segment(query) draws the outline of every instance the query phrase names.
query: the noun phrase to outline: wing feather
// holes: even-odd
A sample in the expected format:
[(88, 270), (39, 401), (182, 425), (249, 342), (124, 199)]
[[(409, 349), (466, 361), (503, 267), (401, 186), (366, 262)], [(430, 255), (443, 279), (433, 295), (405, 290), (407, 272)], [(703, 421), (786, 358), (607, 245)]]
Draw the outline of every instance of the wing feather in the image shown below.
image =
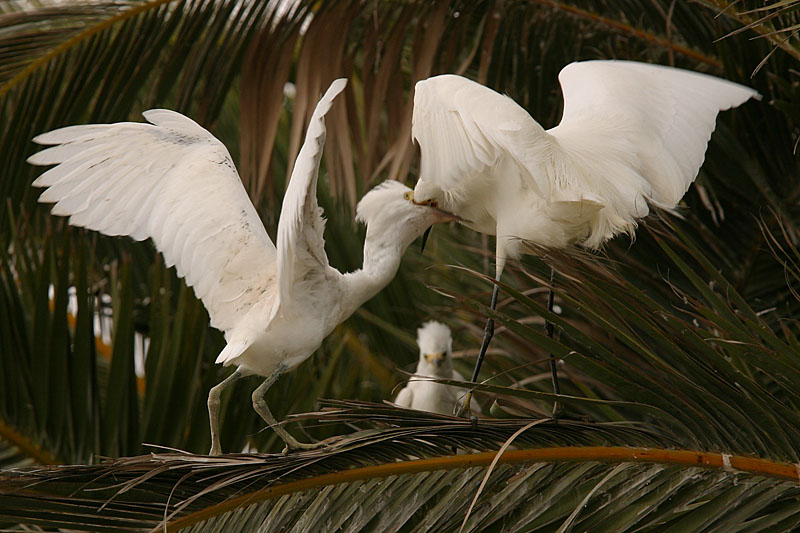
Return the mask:
[(319, 167), (326, 136), (326, 130), (324, 118), (335, 98), (346, 87), (347, 79), (337, 79), (332, 83), (315, 108), (308, 126), (304, 143), (297, 157), (283, 201), (279, 222), (277, 243), (278, 295), (270, 316), (274, 317), (279, 311), (281, 303), (291, 301), (290, 293), (295, 282), (304, 278), (311, 269), (324, 270), (330, 266), (325, 252), (323, 235), (325, 224), (322, 210), (317, 204), (317, 184)]
[[(524, 109), (507, 97), (460, 76), (442, 75), (416, 83), (412, 135), (421, 148), (421, 173), (414, 193), (422, 200), (444, 194), (445, 206), (468, 220), (477, 230), (494, 234), (500, 207), (513, 204), (515, 198), (524, 198), (524, 206), (536, 206), (553, 220), (576, 222), (560, 242), (582, 237), (585, 246), (596, 247), (619, 232), (634, 230), (636, 219), (649, 214), (649, 201), (670, 209), (677, 204), (697, 175), (719, 112), (760, 96), (754, 90), (719, 78), (668, 67), (628, 61), (592, 61), (569, 64), (558, 75), (564, 95), (564, 112), (561, 124), (545, 132)], [(539, 235), (526, 235), (534, 241)], [(497, 180), (507, 181), (501, 187)]]
[(29, 162), (36, 165), (58, 165), (37, 177), (33, 185), (47, 188), (38, 200), (55, 204), (51, 213), (70, 217), (70, 224), (95, 230), (108, 235), (128, 235), (137, 240), (151, 238), (169, 266), (175, 265), (178, 273), (203, 301), (211, 318), (211, 324), (228, 333), (259, 299), (275, 277), (276, 251), (242, 185), (229, 154), (223, 144), (195, 122), (174, 111), (156, 109), (143, 113), (149, 123), (129, 123), (70, 126), (39, 135), (34, 139), (38, 144), (54, 145), (31, 156)]
[[(526, 156), (526, 147), (542, 137), (544, 130), (526, 111), (510, 98), (468, 79), (454, 75), (441, 75), (418, 82), (415, 87), (412, 133), (412, 139), (418, 142), (421, 150), (421, 178), (434, 183), (444, 191), (458, 189), (471, 177), (495, 166), (504, 154), (516, 159)], [(536, 182), (537, 186), (547, 192), (548, 183)], [(539, 177), (532, 175), (531, 179), (535, 182)]]
[[(697, 176), (719, 112), (739, 105), (751, 98), (759, 98), (757, 91), (729, 81), (699, 73), (651, 64), (626, 61), (589, 61), (569, 64), (558, 74), (564, 96), (564, 112), (560, 125), (548, 131), (569, 151), (582, 151), (574, 140), (582, 143), (587, 135), (594, 136), (607, 144), (626, 147), (620, 162), (641, 177), (649, 186), (648, 199), (669, 207), (674, 207)], [(605, 176), (611, 182), (614, 176)]]

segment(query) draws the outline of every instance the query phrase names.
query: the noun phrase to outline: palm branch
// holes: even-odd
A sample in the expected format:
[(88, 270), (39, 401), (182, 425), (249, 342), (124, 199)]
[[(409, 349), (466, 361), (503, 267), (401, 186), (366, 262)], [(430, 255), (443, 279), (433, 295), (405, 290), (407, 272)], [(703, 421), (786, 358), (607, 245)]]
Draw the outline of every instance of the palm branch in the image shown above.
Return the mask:
[[(309, 451), (284, 457), (279, 454), (230, 455), (212, 458), (157, 449), (151, 455), (118, 459), (91, 466), (48, 467), (8, 473), (3, 480), (3, 516), (16, 519), (28, 517), (32, 505), (39, 506), (33, 524), (97, 531), (146, 531), (157, 528), (206, 530), (221, 527), (276, 529), (292, 523), (300, 530), (396, 531), (412, 529), (454, 531), (464, 522), (467, 532), (495, 528), (512, 531), (574, 527), (613, 530), (634, 526), (685, 527), (689, 524), (712, 524), (719, 529), (747, 523), (756, 529), (800, 521), (798, 505), (786, 505), (798, 494), (796, 466), (729, 455), (648, 447), (664, 437), (627, 424), (512, 419), (482, 421), (476, 430), (469, 420), (406, 410), (386, 405), (338, 401), (321, 412), (302, 415), (319, 423), (346, 421), (361, 430), (332, 440), (326, 451)], [(640, 504), (648, 500), (648, 513), (621, 512), (628, 506)], [(513, 442), (515, 449), (498, 453), (499, 446)], [(770, 509), (752, 503), (767, 499), (773, 501)], [(449, 455), (456, 445), (469, 453)], [(478, 505), (472, 506), (470, 497), (478, 491)]]

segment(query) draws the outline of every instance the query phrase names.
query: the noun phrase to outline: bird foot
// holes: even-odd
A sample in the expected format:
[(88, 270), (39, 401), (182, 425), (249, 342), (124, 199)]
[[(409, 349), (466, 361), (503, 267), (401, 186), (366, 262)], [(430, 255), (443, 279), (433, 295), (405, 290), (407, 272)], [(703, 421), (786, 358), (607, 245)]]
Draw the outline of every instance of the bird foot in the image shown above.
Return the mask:
[(295, 440), (294, 442), (286, 442), (286, 445), (281, 452), (285, 457), (289, 452), (297, 450), (312, 450), (320, 448), (326, 445), (322, 442), (310, 443), (306, 443), (300, 442)]
[(477, 424), (477, 417), (471, 409), (472, 392), (468, 392), (463, 401), (464, 402), (459, 401), (456, 405), (455, 416), (460, 417), (466, 417), (471, 419), (474, 428)]
[(222, 455), (222, 451), (220, 446), (216, 443), (212, 444), (212, 445), (208, 455), (213, 456), (215, 456)]
[(562, 405), (558, 402), (556, 401), (554, 404), (552, 413), (551, 418), (556, 421), (563, 417), (564, 412), (564, 409)]

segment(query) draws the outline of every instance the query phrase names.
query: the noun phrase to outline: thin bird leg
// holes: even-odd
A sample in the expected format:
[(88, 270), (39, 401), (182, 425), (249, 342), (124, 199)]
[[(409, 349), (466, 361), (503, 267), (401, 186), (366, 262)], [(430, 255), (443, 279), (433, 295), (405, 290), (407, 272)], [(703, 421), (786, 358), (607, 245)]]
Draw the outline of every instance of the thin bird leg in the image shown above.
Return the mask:
[[(471, 381), (474, 383), (477, 382), (478, 376), (487, 350), (494, 333), (494, 320), (490, 316), (487, 321), (484, 332), (482, 344), (474, 369)], [(491, 308), (493, 312), (496, 308), (499, 291), (499, 285), (495, 283), (493, 290), (491, 302)], [(471, 389), (467, 394), (464, 400), (463, 407), (464, 411), (471, 412), (470, 407), (473, 392)]]
[[(556, 395), (560, 394), (556, 361), (552, 354), (548, 354), (549, 358), (553, 385), (553, 390)], [(551, 287), (549, 291), (547, 307), (548, 312), (553, 312), (554, 296), (554, 292), (552, 288), (555, 274), (555, 270), (551, 268), (550, 283)], [(554, 324), (547, 320), (545, 320), (545, 327), (548, 338), (552, 339), (554, 335)], [(554, 403), (552, 414), (553, 418), (558, 418), (562, 412), (562, 408), (557, 399)]]
[(281, 364), (260, 386), (256, 388), (252, 394), (252, 401), (254, 409), (261, 417), (282, 439), (286, 445), (282, 451), (285, 456), (290, 450), (301, 449), (314, 449), (324, 445), (321, 443), (302, 443), (298, 441), (281, 426), (276, 420), (270, 411), (265, 400), (265, 395), (267, 391), (287, 369), (286, 365)]
[(231, 385), (237, 380), (242, 377), (242, 373), (238, 369), (224, 380), (212, 388), (209, 393), (207, 402), (209, 414), (210, 429), (212, 444), (208, 455), (221, 455), (222, 451), (219, 436), (219, 413), (220, 397), (223, 390)]

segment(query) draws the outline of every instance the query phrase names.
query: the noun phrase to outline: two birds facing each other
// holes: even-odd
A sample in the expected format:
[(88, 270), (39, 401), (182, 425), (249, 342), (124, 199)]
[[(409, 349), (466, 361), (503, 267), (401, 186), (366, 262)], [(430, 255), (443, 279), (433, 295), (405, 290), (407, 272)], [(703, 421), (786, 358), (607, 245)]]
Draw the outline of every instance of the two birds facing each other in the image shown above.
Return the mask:
[[(71, 225), (141, 240), (149, 238), (204, 303), (213, 326), (224, 332), (227, 344), (216, 361), (237, 370), (210, 391), (208, 402), (213, 454), (221, 453), (218, 428), (220, 393), (241, 376), (256, 374), (267, 378), (251, 395), (255, 410), (286, 441), (286, 450), (318, 446), (298, 442), (273, 418), (263, 394), (283, 374), (310, 356), (333, 329), (393, 279), (405, 249), (432, 224), (457, 219), (476, 230), (497, 236), (497, 279), (507, 260), (522, 254), (521, 239), (552, 247), (579, 241), (594, 249), (619, 232), (632, 232), (638, 218), (647, 215), (649, 203), (673, 209), (697, 175), (718, 113), (758, 95), (751, 89), (709, 76), (665, 67), (625, 61), (593, 61), (568, 65), (559, 76), (565, 100), (561, 124), (546, 131), (511, 99), (464, 78), (447, 75), (421, 81), (415, 89), (412, 135), (421, 147), (421, 175), (414, 191), (392, 180), (369, 191), (357, 205), (357, 218), (367, 225), (362, 269), (343, 274), (329, 265), (323, 239), (325, 221), (316, 196), (318, 173), (326, 132), (324, 117), (347, 80), (335, 80), (315, 108), (284, 197), (277, 232), (277, 244), (273, 244), (250, 201), (225, 146), (191, 119), (173, 111), (153, 110), (143, 113), (150, 123), (124, 123), (65, 127), (36, 137), (35, 142), (52, 146), (28, 158), (35, 165), (55, 165), (33, 183), (46, 188), (39, 201), (55, 203), (51, 213), (68, 217)], [(492, 334), (489, 322), (473, 380)]]

